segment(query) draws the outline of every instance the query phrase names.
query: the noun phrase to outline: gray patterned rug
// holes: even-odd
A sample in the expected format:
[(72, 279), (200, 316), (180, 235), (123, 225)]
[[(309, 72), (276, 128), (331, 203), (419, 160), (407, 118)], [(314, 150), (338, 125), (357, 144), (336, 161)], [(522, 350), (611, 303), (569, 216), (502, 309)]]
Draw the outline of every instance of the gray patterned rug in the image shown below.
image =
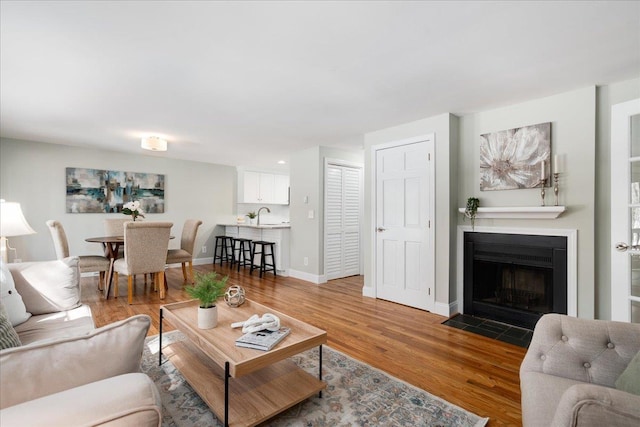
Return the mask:
[[(315, 396), (278, 415), (262, 425), (283, 427), (288, 426), (315, 427), (326, 426), (422, 426), (444, 427), (485, 426), (488, 420), (467, 411), (328, 347), (323, 345), (323, 380), (328, 383), (322, 398)], [(156, 384), (162, 396), (164, 427), (196, 427), (223, 426), (169, 361), (158, 367), (158, 336), (147, 338), (142, 360), (142, 370), (150, 376)], [(318, 353), (317, 347), (292, 358), (295, 363), (313, 375), (317, 375)], [(181, 332), (173, 331), (163, 335), (163, 346), (173, 341), (185, 339)]]

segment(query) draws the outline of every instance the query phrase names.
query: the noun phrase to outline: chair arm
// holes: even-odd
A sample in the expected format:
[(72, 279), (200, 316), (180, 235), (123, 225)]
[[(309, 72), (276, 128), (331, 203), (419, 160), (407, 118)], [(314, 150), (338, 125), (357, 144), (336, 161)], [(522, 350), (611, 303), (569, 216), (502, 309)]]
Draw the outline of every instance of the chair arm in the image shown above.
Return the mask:
[(150, 316), (138, 315), (97, 329), (85, 335), (55, 340), (32, 345), (4, 350), (0, 353), (0, 409), (54, 393), (118, 375), (140, 371), (140, 362), (145, 338), (150, 325)]
[(564, 427), (568, 426), (593, 427), (609, 426), (624, 427), (636, 427), (640, 425), (640, 396), (611, 388), (592, 384), (578, 384), (567, 389), (561, 398), (552, 423), (552, 427)]

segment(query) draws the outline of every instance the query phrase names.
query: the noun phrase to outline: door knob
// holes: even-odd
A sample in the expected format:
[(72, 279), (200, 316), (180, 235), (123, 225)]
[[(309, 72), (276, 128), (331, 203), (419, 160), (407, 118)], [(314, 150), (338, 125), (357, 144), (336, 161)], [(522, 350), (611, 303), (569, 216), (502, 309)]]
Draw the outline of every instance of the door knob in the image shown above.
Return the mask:
[(378, 232), (382, 232), (386, 230), (386, 229), (382, 227), (378, 227), (377, 230)]
[(631, 250), (640, 250), (640, 245), (631, 245), (631, 246), (623, 242), (619, 242), (615, 244), (615, 249), (620, 252), (625, 252), (630, 249)]

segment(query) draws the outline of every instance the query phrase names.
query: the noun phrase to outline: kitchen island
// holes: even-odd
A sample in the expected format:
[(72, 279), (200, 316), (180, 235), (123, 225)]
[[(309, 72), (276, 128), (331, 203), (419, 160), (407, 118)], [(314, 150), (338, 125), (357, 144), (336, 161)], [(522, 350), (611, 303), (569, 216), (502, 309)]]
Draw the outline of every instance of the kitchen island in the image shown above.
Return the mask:
[(219, 224), (225, 227), (225, 235), (236, 238), (245, 238), (253, 240), (251, 241), (260, 240), (267, 241), (275, 243), (275, 262), (278, 275), (288, 276), (290, 263), (289, 255), (290, 224), (286, 223), (278, 224), (270, 224), (258, 225), (230, 223), (228, 224)]

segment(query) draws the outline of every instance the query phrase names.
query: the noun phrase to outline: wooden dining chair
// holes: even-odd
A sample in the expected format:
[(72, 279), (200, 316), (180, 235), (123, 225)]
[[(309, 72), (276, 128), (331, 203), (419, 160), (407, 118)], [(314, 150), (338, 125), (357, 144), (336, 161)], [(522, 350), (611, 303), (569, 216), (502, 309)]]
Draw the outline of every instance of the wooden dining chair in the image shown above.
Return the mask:
[[(194, 281), (193, 266), (193, 256), (196, 237), (198, 229), (202, 222), (201, 220), (187, 219), (184, 224), (181, 237), (181, 249), (169, 249), (166, 264), (174, 264), (181, 263), (183, 275), (185, 285), (190, 281), (193, 285)], [(187, 272), (187, 265), (188, 267), (188, 275)]]
[(115, 280), (114, 296), (118, 297), (118, 280), (120, 273), (128, 276), (128, 303), (132, 305), (134, 284), (133, 279), (134, 275), (153, 273), (154, 281), (154, 289), (160, 289), (160, 299), (165, 299), (164, 273), (170, 236), (171, 222), (126, 222), (124, 228), (124, 258), (118, 259), (114, 262)]
[[(104, 280), (106, 272), (110, 269), (111, 262), (107, 257), (96, 255), (78, 255), (80, 273), (99, 272), (99, 289), (102, 290), (104, 285)], [(52, 237), (57, 259), (62, 259), (70, 256), (69, 246), (65, 231), (61, 223), (56, 220), (48, 220), (46, 222)]]

